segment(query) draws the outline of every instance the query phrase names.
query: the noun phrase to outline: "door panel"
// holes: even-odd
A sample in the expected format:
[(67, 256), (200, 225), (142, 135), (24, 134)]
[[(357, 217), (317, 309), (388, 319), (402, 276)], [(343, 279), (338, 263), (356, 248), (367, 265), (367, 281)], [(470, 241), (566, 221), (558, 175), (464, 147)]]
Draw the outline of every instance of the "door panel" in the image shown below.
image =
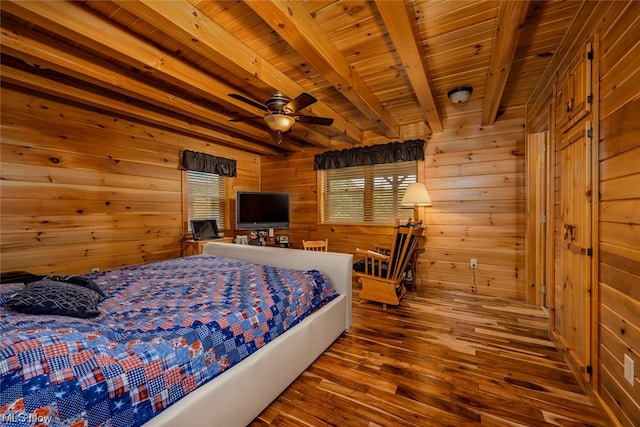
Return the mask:
[(557, 122), (562, 128), (567, 129), (584, 118), (591, 110), (591, 103), (588, 98), (592, 95), (591, 86), (591, 72), (592, 46), (589, 42), (585, 47), (584, 51), (572, 62), (567, 74), (562, 80), (558, 87), (557, 95), (558, 103), (557, 102), (556, 118)]
[(562, 319), (560, 327), (560, 337), (569, 353), (581, 370), (587, 382), (590, 378), (587, 367), (591, 364), (590, 342), (591, 330), (591, 291), (590, 260), (588, 248), (591, 237), (591, 224), (590, 215), (591, 209), (590, 184), (590, 140), (587, 136), (589, 122), (585, 122), (584, 126), (579, 126), (563, 135), (561, 146), (561, 184), (560, 199), (561, 211), (560, 262), (562, 271), (559, 308)]

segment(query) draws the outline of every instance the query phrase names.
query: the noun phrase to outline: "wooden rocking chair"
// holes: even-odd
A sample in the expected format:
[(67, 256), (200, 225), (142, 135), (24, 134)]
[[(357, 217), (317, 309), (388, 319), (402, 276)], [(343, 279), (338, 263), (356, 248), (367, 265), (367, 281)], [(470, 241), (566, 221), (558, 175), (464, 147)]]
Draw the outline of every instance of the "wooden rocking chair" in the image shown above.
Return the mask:
[(355, 274), (362, 287), (359, 297), (363, 299), (382, 303), (385, 310), (387, 304), (398, 305), (406, 292), (404, 282), (406, 271), (418, 242), (424, 231), (420, 223), (408, 225), (396, 226), (389, 255), (374, 251), (357, 249), (356, 253), (364, 255), (364, 260), (360, 261), (354, 265)]

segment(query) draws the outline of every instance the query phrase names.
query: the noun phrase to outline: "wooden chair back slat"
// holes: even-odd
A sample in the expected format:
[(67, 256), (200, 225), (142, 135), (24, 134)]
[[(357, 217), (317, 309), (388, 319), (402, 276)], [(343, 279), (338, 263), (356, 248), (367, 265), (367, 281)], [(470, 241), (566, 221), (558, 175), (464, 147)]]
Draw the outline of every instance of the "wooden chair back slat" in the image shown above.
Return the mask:
[(419, 238), (423, 233), (424, 228), (409, 226), (397, 226), (389, 257), (389, 261), (386, 278), (390, 280), (394, 280), (401, 276), (405, 272), (417, 243)]
[(313, 251), (319, 251), (326, 252), (328, 249), (328, 239), (324, 239), (326, 240), (304, 240), (302, 241), (304, 250)]

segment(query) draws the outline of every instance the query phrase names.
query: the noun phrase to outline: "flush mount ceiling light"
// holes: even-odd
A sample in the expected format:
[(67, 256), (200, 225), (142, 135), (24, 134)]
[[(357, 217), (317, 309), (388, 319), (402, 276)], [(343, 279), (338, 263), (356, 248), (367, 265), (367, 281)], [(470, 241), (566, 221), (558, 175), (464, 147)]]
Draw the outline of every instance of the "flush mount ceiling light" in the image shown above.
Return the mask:
[(473, 87), (459, 87), (453, 89), (448, 92), (448, 96), (453, 103), (457, 104), (462, 103), (467, 101), (473, 91)]

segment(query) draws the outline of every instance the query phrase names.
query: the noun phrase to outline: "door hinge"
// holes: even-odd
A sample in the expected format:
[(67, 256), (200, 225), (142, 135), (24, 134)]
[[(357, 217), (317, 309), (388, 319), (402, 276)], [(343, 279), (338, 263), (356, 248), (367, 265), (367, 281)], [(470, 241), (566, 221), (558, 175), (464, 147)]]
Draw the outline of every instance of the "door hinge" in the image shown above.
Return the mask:
[(594, 103), (593, 102), (593, 94), (590, 94), (587, 98), (587, 102), (590, 104)]
[(592, 137), (593, 139), (593, 131), (591, 128), (586, 131), (587, 137), (591, 139)]
[(593, 60), (594, 56), (594, 50), (592, 48), (588, 51), (587, 55), (587, 59), (592, 60)]
[(589, 257), (593, 257), (593, 250), (590, 246), (587, 250), (587, 254)]
[(592, 367), (591, 365), (587, 365), (586, 368), (586, 372), (588, 375), (592, 375)]
[(542, 285), (540, 288), (540, 293), (544, 295), (546, 294), (546, 285)]
[(543, 214), (543, 215), (540, 216), (540, 223), (542, 224), (546, 224), (547, 222), (547, 216)]
[(547, 152), (546, 151), (546, 143), (542, 143), (540, 147), (540, 151), (543, 153)]

